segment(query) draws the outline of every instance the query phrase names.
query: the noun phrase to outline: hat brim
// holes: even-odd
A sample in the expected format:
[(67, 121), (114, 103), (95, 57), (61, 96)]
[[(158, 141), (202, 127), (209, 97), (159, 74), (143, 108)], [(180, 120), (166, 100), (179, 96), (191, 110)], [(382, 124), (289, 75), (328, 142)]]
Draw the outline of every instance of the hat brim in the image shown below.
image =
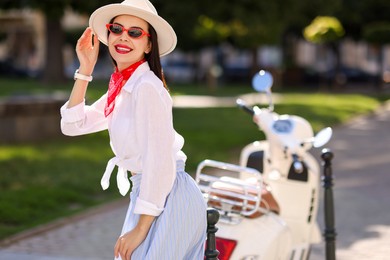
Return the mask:
[(158, 40), (159, 50), (160, 56), (164, 56), (173, 51), (176, 46), (177, 42), (177, 38), (175, 33), (173, 29), (168, 22), (161, 17), (157, 15), (138, 8), (121, 4), (111, 4), (102, 7), (93, 12), (89, 20), (89, 25), (92, 29), (94, 33), (103, 44), (108, 45), (106, 24), (110, 22), (112, 18), (121, 15), (132, 15), (140, 18), (148, 22), (155, 30), (157, 34)]

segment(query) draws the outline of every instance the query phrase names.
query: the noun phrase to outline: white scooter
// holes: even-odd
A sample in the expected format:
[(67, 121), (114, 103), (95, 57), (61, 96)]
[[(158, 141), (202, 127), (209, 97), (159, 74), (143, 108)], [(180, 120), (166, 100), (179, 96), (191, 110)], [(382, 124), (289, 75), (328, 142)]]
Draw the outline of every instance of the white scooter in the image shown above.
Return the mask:
[(252, 80), (253, 86), (257, 91), (267, 93), (270, 103), (268, 108), (248, 108), (242, 100), (237, 100), (237, 104), (249, 112), (254, 114), (254, 121), (265, 134), (266, 140), (253, 142), (244, 147), (241, 152), (239, 165), (211, 160), (204, 160), (198, 166), (196, 174), (196, 180), (209, 206), (218, 210), (220, 216), (216, 236), (216, 247), (219, 252), (218, 260), (272, 260), (283, 259), (297, 260), (308, 259), (310, 252), (310, 245), (322, 241), (317, 219), (318, 206), (320, 187), (320, 170), (319, 163), (308, 151), (312, 146), (321, 147), (331, 139), (332, 129), (328, 127), (322, 130), (314, 137), (311, 125), (304, 119), (294, 115), (279, 115), (273, 111), (272, 96), (270, 91), (273, 81), (271, 74), (265, 71), (259, 71)]

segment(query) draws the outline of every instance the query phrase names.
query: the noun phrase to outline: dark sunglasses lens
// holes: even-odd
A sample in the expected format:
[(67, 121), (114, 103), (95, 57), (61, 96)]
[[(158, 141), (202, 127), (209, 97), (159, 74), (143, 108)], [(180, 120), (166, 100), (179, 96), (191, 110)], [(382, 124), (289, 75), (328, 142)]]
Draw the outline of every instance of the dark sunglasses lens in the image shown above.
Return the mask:
[(119, 25), (117, 25), (113, 24), (115, 25), (110, 25), (110, 26), (109, 28), (112, 33), (117, 34), (121, 34), (123, 32), (123, 28)]
[(142, 32), (141, 30), (136, 28), (133, 28), (129, 30), (128, 33), (130, 37), (135, 38), (140, 38), (138, 37), (142, 36)]

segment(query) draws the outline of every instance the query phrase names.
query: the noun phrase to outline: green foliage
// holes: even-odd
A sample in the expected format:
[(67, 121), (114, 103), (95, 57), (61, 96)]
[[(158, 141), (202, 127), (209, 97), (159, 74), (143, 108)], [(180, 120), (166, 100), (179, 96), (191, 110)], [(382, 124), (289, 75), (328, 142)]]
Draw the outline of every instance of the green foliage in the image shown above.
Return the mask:
[(243, 25), (241, 21), (235, 20), (228, 23), (222, 23), (212, 19), (212, 18), (203, 15), (198, 18), (198, 24), (195, 26), (194, 31), (195, 37), (209, 44), (217, 44), (224, 41), (228, 40), (229, 37), (244, 37), (248, 35), (248, 28)]
[(40, 10), (48, 17), (52, 19), (56, 18), (56, 19), (60, 20), (63, 15), (65, 11), (69, 7), (78, 12), (88, 14), (92, 12), (97, 8), (103, 5), (122, 1), (108, 0), (91, 0), (87, 1), (71, 0), (27, 0), (29, 1), (21, 0), (2, 0), (0, 4), (0, 8), (8, 9), (15, 8), (31, 8)]
[(283, 18), (284, 14), (289, 7), (281, 0), (277, 1), (235, 0), (227, 2), (223, 0), (214, 0), (211, 9), (209, 1), (203, 0), (194, 1), (162, 0), (153, 1), (160, 14), (170, 22), (175, 30), (179, 38), (178, 47), (182, 49), (186, 49), (200, 47), (210, 44), (217, 44), (224, 41), (228, 41), (241, 47), (251, 47), (260, 45), (266, 43), (274, 43), (279, 41), (283, 29), (286, 22)]
[(244, 35), (240, 36), (237, 32), (233, 30), (230, 36), (230, 41), (241, 47), (250, 48), (256, 47), (263, 44), (276, 44), (280, 41), (282, 32), (286, 22), (283, 16), (284, 11), (286, 7), (282, 1), (265, 1), (248, 0), (244, 1), (233, 1), (232, 5), (228, 5), (231, 11), (231, 16), (228, 21), (240, 21), (246, 30)]
[(358, 40), (362, 39), (363, 35), (363, 28), (369, 24), (373, 23), (382, 22), (390, 22), (390, 16), (389, 18), (390, 8), (390, 1), (386, 0), (342, 0), (343, 3), (341, 8), (335, 14), (341, 21), (346, 31), (346, 36), (351, 37), (354, 39)]
[(377, 23), (372, 23), (367, 25), (363, 27), (363, 32), (362, 34), (364, 39), (370, 43), (381, 45), (387, 44), (390, 43), (390, 22), (375, 22)]
[(171, 24), (175, 31), (178, 37), (178, 43), (177, 48), (184, 50), (193, 50), (201, 47), (203, 44), (202, 42), (197, 40), (193, 35), (193, 31), (199, 15), (203, 14), (202, 9), (206, 7), (201, 4), (203, 0), (197, 1), (190, 1), (168, 0), (152, 0), (152, 2), (158, 11), (159, 15), (160, 15)]
[(337, 18), (333, 17), (325, 16), (319, 16), (314, 19), (310, 25), (305, 28), (303, 34), (306, 40), (315, 43), (323, 43), (334, 42), (338, 40), (343, 36), (345, 32), (343, 27)]
[(315, 17), (320, 16), (332, 16), (338, 11), (342, 8), (344, 0), (318, 0), (314, 1), (310, 0), (302, 0), (298, 1), (292, 0), (282, 1), (286, 6), (286, 12), (284, 12), (284, 16), (287, 21), (289, 28), (297, 28), (297, 34), (301, 34), (303, 28), (307, 26)]

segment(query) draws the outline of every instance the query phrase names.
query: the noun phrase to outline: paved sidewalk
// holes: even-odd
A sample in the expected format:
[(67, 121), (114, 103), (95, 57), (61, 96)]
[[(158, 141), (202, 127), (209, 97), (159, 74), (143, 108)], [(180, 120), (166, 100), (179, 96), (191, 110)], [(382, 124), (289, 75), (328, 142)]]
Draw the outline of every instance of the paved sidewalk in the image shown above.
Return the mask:
[[(333, 140), (328, 145), (336, 155), (333, 161), (333, 171), (335, 179), (335, 189), (334, 189), (337, 237), (337, 260), (361, 260), (372, 259), (379, 260), (390, 259), (390, 216), (389, 212), (390, 180), (390, 101), (386, 106), (375, 114), (358, 118), (343, 126), (335, 128)], [(113, 247), (121, 229), (127, 207), (127, 200), (123, 200), (94, 209), (75, 217), (58, 222), (52, 226), (23, 234), (7, 245), (0, 248), (0, 260), (7, 260), (98, 260), (113, 259)], [(324, 255), (323, 244), (314, 246), (310, 260), (316, 260), (325, 259)], [(320, 224), (323, 228), (322, 210), (321, 204), (320, 217)]]
[[(390, 187), (390, 100), (386, 105), (374, 114), (357, 118), (346, 125), (335, 129), (333, 139), (328, 146), (333, 150), (335, 156), (333, 160), (334, 194), (336, 230), (338, 234), (336, 243), (338, 260), (365, 260), (370, 259), (381, 260), (390, 259), (390, 213), (389, 209)], [(310, 260), (317, 260), (324, 259), (324, 243), (314, 247)], [(320, 224), (323, 228), (323, 205), (320, 206)]]
[(120, 233), (125, 216), (128, 204), (126, 198), (118, 201), (92, 209), (73, 218), (67, 218), (56, 222), (52, 225), (39, 227), (20, 234), (16, 237), (11, 238), (10, 244), (0, 249), (0, 259), (4, 260), (100, 260), (113, 259), (113, 250), (116, 240)]
[[(247, 94), (244, 94), (237, 97), (219, 97), (196, 95), (191, 95), (189, 96), (185, 95), (179, 96), (173, 96), (174, 107), (179, 108), (194, 108), (215, 107), (232, 107), (236, 106), (236, 99), (239, 98), (245, 101), (247, 105), (253, 105), (258, 104), (267, 105), (269, 101), (265, 94), (257, 93), (251, 93)], [(272, 93), (272, 100), (275, 104), (280, 101), (280, 95), (276, 93)]]

